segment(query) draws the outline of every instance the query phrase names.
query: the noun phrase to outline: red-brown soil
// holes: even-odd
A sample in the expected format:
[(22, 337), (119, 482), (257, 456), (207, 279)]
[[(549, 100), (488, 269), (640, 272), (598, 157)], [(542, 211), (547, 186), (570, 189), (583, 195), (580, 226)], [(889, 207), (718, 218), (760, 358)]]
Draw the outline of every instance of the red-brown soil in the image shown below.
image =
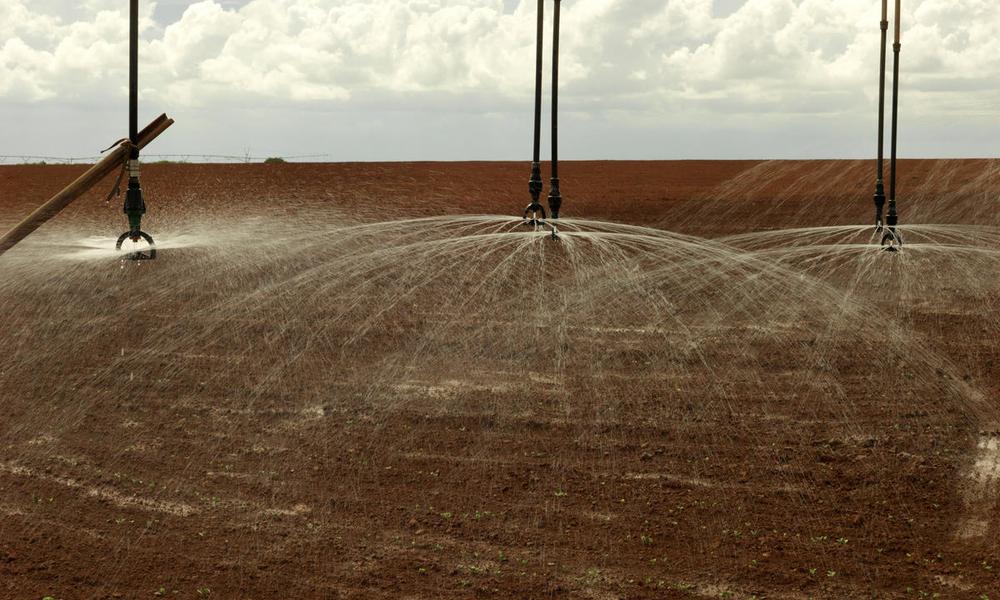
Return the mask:
[[(112, 598), (996, 598), (1000, 592), (999, 318), (997, 314), (999, 161), (902, 161), (901, 223), (951, 224), (897, 255), (845, 242), (815, 256), (785, 250), (809, 241), (786, 229), (869, 224), (873, 166), (866, 161), (565, 163), (563, 170), (564, 215), (657, 228), (696, 237), (677, 239), (633, 228), (511, 247), (501, 238), (468, 238), (415, 225), (378, 226), (380, 220), (465, 214), (519, 214), (527, 202), (527, 165), (504, 163), (281, 165), (147, 165), (142, 175), (150, 209), (145, 228), (162, 241), (192, 229), (218, 231), (219, 244), (179, 244), (148, 265), (62, 258), (85, 236), (117, 236), (125, 218), (95, 190), (0, 261), (0, 598)], [(10, 226), (83, 170), (69, 165), (0, 167), (0, 230)], [(453, 221), (431, 219), (425, 227), (456, 227)], [(773, 237), (726, 237), (767, 230)]]

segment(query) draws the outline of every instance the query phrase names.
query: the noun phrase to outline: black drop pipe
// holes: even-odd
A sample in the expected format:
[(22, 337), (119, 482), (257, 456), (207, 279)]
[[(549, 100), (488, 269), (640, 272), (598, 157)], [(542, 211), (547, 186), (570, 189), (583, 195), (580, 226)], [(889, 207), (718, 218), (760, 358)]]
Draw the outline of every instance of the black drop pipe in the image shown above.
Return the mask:
[(552, 168), (548, 203), (552, 219), (558, 219), (562, 201), (559, 184), (558, 167), (558, 102), (559, 80), (559, 52), (560, 30), (560, 16), (561, 0), (555, 0), (554, 9), (553, 34), (552, 99), (551, 120)]
[(129, 138), (133, 147), (132, 154), (133, 159), (138, 159), (138, 117), (137, 113), (138, 93), (138, 0), (130, 0), (129, 61)]
[(533, 150), (533, 158), (529, 183), (529, 192), (531, 196), (531, 202), (525, 210), (524, 215), (527, 220), (530, 216), (530, 224), (535, 224), (539, 214), (544, 220), (545, 212), (539, 201), (543, 188), (540, 160), (541, 131), (542, 88), (543, 72), (544, 0), (538, 0), (537, 15), (535, 90)]
[(140, 183), (140, 171), (138, 137), (138, 78), (139, 0), (130, 0), (129, 53), (129, 138), (131, 150), (126, 167), (128, 174), (128, 185), (123, 210), (128, 220), (129, 230), (120, 236), (115, 246), (120, 250), (126, 238), (138, 243), (143, 239), (151, 246), (147, 252), (135, 252), (130, 255), (131, 260), (144, 260), (156, 258), (156, 253), (152, 238), (141, 229), (141, 222), (146, 210)]
[(893, 48), (894, 59), (893, 68), (893, 81), (891, 127), (890, 174), (890, 186), (888, 202), (888, 213), (886, 219), (886, 224), (888, 231), (883, 237), (883, 244), (891, 248), (901, 245), (901, 238), (897, 231), (898, 219), (896, 199), (897, 165), (898, 119), (899, 76), (900, 64), (901, 40), (900, 34), (901, 0), (895, 0), (895, 32)]
[(884, 141), (886, 61), (888, 19), (888, 0), (882, 0), (882, 18), (880, 24), (881, 34), (879, 80), (878, 120), (878, 150), (876, 190), (873, 198), (875, 207), (875, 227), (877, 231), (881, 231), (883, 226), (883, 213), (886, 200), (884, 185)]

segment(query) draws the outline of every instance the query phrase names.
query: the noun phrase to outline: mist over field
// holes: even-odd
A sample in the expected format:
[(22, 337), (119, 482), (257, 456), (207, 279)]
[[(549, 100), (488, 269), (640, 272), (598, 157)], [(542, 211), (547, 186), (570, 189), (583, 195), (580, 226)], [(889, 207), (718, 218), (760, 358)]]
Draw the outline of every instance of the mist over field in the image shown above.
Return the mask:
[[(293, 598), (501, 600), (992, 598), (1000, 587), (1000, 160), (994, 152), (1000, 118), (1000, 3), (982, 0), (487, 0), (82, 0), (4, 0), (0, 7), (0, 485), (0, 598)], [(879, 33), (880, 7), (900, 26)]]

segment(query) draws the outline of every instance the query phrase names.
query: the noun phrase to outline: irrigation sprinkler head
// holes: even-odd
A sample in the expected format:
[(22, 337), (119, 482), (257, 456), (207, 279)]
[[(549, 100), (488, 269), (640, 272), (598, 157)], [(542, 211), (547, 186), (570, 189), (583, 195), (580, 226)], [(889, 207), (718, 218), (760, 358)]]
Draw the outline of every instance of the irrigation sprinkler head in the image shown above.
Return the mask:
[(889, 252), (898, 252), (902, 249), (903, 243), (901, 234), (891, 227), (883, 236), (881, 241), (882, 249)]
[(884, 183), (880, 178), (876, 185), (876, 191), (873, 198), (875, 209), (875, 230), (879, 232), (882, 231), (884, 222), (883, 221), (884, 208), (886, 200), (886, 196), (884, 190)]
[(537, 228), (545, 224), (545, 207), (536, 202), (533, 202), (524, 209), (524, 224), (530, 227)]
[(544, 207), (535, 201), (526, 207), (523, 216), (524, 224), (529, 226), (536, 227), (544, 223), (547, 217)]
[(120, 251), (126, 239), (128, 239), (136, 243), (144, 241), (148, 244), (147, 250), (137, 250), (130, 253), (123, 260), (142, 261), (156, 259), (157, 253), (154, 240), (150, 235), (140, 230), (131, 230), (122, 234), (118, 239), (116, 245), (116, 250)]
[(539, 161), (533, 161), (531, 169), (531, 173), (529, 181), (529, 192), (531, 196), (531, 202), (526, 208), (523, 215), (526, 225), (537, 226), (541, 220), (546, 218), (545, 210), (541, 205), (539, 201), (543, 188), (541, 173), (541, 167)]
[(900, 233), (897, 229), (898, 219), (895, 209), (894, 202), (890, 202), (890, 210), (886, 220), (886, 226), (885, 233), (882, 238), (881, 243), (883, 250), (891, 252), (897, 252), (901, 250), (903, 245), (902, 237)]
[(156, 258), (156, 250), (152, 237), (141, 230), (141, 222), (146, 209), (139, 180), (139, 169), (138, 160), (134, 158), (128, 161), (129, 179), (123, 210), (127, 217), (130, 229), (119, 237), (115, 247), (119, 251), (127, 238), (136, 243), (146, 241), (149, 246), (148, 250), (131, 252), (127, 258), (131, 260), (151, 260)]
[(530, 204), (525, 208), (523, 216), (525, 224), (533, 227), (537, 226), (547, 218), (546, 211), (539, 201), (543, 187), (540, 164), (537, 162), (533, 162), (529, 184), (529, 190), (532, 200)]

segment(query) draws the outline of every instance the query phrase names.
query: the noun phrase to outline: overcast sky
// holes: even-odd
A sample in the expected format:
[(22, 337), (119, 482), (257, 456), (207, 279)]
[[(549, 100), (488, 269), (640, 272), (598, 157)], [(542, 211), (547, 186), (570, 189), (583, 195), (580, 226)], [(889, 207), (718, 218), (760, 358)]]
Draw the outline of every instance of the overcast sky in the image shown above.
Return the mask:
[[(142, 0), (140, 124), (165, 111), (178, 123), (147, 151), (152, 154), (324, 155), (326, 160), (381, 160), (530, 159), (535, 0)], [(569, 159), (768, 158), (863, 157), (875, 155), (879, 0), (563, 0), (561, 155)], [(90, 156), (127, 133), (127, 0), (0, 0), (0, 154)], [(900, 150), (902, 156), (1000, 156), (1000, 3), (996, 0), (904, 0)]]

